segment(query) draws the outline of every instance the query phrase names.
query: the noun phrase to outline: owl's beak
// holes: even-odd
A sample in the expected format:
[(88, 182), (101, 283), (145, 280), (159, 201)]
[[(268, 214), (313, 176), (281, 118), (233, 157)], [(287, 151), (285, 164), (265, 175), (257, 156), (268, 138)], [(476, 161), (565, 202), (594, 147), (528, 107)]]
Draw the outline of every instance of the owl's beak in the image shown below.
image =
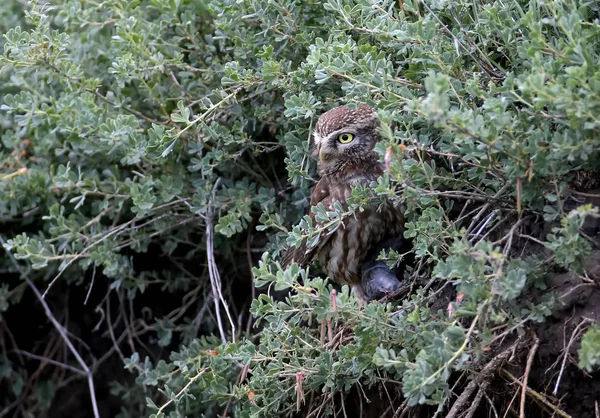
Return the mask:
[(324, 149), (325, 147), (320, 146), (319, 149), (319, 159), (321, 163), (326, 163), (331, 157), (331, 155)]

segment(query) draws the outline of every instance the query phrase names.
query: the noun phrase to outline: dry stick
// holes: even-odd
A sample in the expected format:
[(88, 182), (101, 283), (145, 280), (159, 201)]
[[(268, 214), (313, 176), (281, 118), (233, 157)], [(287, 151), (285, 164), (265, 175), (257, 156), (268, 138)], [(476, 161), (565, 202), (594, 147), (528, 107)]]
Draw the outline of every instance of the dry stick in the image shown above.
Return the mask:
[(588, 318), (584, 318), (577, 326), (574, 330), (567, 345), (564, 350), (563, 355), (563, 359), (558, 377), (553, 391), (553, 395), (557, 394), (562, 375), (565, 368), (567, 359), (569, 356), (569, 350), (572, 344), (579, 334), (582, 326), (589, 322), (594, 322)]
[(53, 285), (67, 268), (76, 261), (80, 258), (91, 249), (113, 235), (122, 230), (128, 225), (136, 220), (135, 219), (121, 225), (97, 241), (93, 243), (87, 247), (74, 257), (61, 269), (50, 283), (42, 295), (43, 300)]
[[(215, 260), (211, 258), (214, 256), (212, 245), (213, 245), (212, 238), (212, 226), (211, 213), (207, 213), (206, 220), (206, 230), (207, 252), (207, 257), (209, 265), (209, 274), (215, 308), (215, 314), (216, 314), (219, 331), (221, 337), (222, 343), (226, 343), (226, 337), (222, 321), (220, 310), (220, 299), (218, 296), (219, 292), (218, 285), (218, 280), (220, 279), (213, 266)], [(233, 322), (232, 324), (232, 330), (233, 328)]]
[(477, 387), (488, 380), (496, 370), (498, 370), (508, 358), (512, 352), (512, 346), (511, 346), (495, 357), (485, 365), (481, 371), (467, 386), (461, 395), (456, 401), (446, 416), (446, 418), (455, 418), (462, 409), (467, 403), (470, 397)]
[(525, 388), (528, 394), (529, 394), (533, 397), (552, 410), (556, 414), (564, 418), (574, 418), (568, 414), (546, 399), (546, 397), (540, 393), (526, 386), (517, 378), (505, 369), (501, 369), (502, 374), (506, 377), (513, 382), (518, 384)]
[(484, 382), (479, 389), (470, 408), (468, 410), (466, 416), (465, 414), (465, 418), (473, 418), (474, 415), (486, 391), (488, 386), (487, 382)]
[(514, 402), (519, 392), (516, 390), (507, 407), (506, 406), (505, 412), (502, 418), (507, 418), (508, 415), (511, 410), (513, 402)]
[[(47, 317), (52, 323), (59, 333), (61, 337), (82, 368), (82, 373), (87, 376), (88, 383), (93, 410), (95, 418), (100, 418), (95, 395), (95, 391), (92, 374), (89, 368), (71, 342), (65, 330), (62, 326), (56, 319), (34, 283), (27, 277), (13, 256), (8, 250), (6, 253), (9, 257), (14, 265), (28, 285), (33, 291), (43, 307)], [(0, 236), (0, 244), (5, 245), (4, 239)]]
[(495, 418), (499, 418), (498, 412), (497, 411), (494, 405), (492, 400), (488, 395), (487, 393), (484, 393), (484, 395), (489, 404), (490, 407), (493, 413)]
[(528, 355), (526, 366), (525, 373), (523, 377), (522, 389), (520, 401), (520, 413), (519, 418), (525, 418), (525, 407), (526, 391), (528, 382), (528, 378), (531, 370), (533, 359), (537, 350), (539, 346), (540, 339), (534, 334), (534, 344), (530, 351)]
[(197, 375), (190, 379), (190, 380), (175, 396), (175, 397), (170, 399), (164, 404), (159, 408), (156, 415), (158, 415), (169, 405), (176, 400), (177, 400), (181, 397), (183, 393), (186, 393), (187, 389), (199, 378), (205, 373), (207, 369), (205, 368), (204, 368), (199, 370)]
[[(234, 322), (229, 311), (228, 305), (223, 296), (221, 289), (221, 280), (214, 256), (214, 231), (212, 221), (212, 202), (209, 203), (205, 219), (206, 235), (206, 243), (207, 259), (209, 266), (209, 274), (215, 306), (218, 325), (223, 344), (227, 342), (222, 323), (220, 311), (220, 302), (222, 303), (230, 323), (232, 331), (232, 340), (235, 344), (235, 335), (236, 331)], [(213, 195), (220, 183), (220, 177), (215, 183), (213, 190)]]
[[(491, 202), (487, 202), (487, 203), (483, 205), (479, 212), (474, 216), (470, 225), (469, 225), (465, 234), (465, 237), (468, 237), (471, 231), (475, 226), (475, 224), (485, 212), (489, 207), (491, 204)], [(492, 198), (493, 199), (497, 199), (508, 189), (509, 185), (507, 182)]]
[(85, 372), (77, 368), (61, 362), (45, 357), (36, 355), (23, 350), (16, 350), (21, 354), (25, 355), (27, 357), (58, 366), (59, 367), (72, 371), (85, 377)]
[[(87, 247), (80, 253), (75, 255), (57, 274), (50, 283), (44, 292), (41, 298), (45, 298), (50, 289), (53, 285), (68, 267), (80, 258), (91, 249), (113, 235), (126, 229), (130, 224), (134, 223), (141, 219), (135, 218), (127, 222), (114, 229), (105, 235), (97, 241), (91, 244)], [(181, 201), (174, 201), (155, 207), (154, 210), (161, 209), (178, 203)], [(157, 220), (156, 218), (144, 224), (137, 227), (140, 228), (145, 225), (153, 222)]]
[(87, 293), (86, 297), (84, 301), (84, 305), (86, 305), (94, 285), (95, 278), (96, 272), (96, 265), (94, 264), (93, 268), (93, 272), (90, 286)]
[(342, 408), (343, 413), (344, 417), (344, 418), (348, 418), (345, 406), (345, 399), (343, 395), (343, 392), (340, 392), (340, 396)]
[[(252, 231), (252, 227), (250, 227), (246, 242), (246, 252), (250, 274), (251, 297), (252, 301), (256, 298), (255, 284), (253, 278), (253, 263), (251, 253), (251, 240), (252, 236), (251, 231)], [(249, 316), (246, 328), (246, 334), (250, 334), (253, 318), (251, 314)]]
[(403, 417), (408, 409), (408, 399), (405, 399), (401, 405), (397, 408), (392, 418), (403, 418)]

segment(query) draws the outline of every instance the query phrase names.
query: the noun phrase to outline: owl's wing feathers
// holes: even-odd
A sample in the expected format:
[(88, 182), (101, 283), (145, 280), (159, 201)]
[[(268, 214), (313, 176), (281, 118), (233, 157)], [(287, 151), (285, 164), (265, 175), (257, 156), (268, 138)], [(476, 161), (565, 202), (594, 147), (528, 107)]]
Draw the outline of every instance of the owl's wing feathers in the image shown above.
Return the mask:
[[(282, 259), (282, 267), (286, 268), (294, 262), (302, 266), (306, 265), (312, 261), (319, 248), (326, 244), (332, 234), (326, 229), (321, 232), (318, 245), (308, 249), (308, 244), (307, 239), (304, 239), (298, 248), (292, 247), (288, 248)], [(315, 215), (310, 208), (321, 203), (327, 208), (331, 208), (334, 200), (334, 197), (331, 192), (330, 182), (326, 179), (321, 179), (317, 184), (311, 195), (311, 200), (309, 210), (309, 216), (315, 229), (319, 229), (322, 225), (315, 220)]]

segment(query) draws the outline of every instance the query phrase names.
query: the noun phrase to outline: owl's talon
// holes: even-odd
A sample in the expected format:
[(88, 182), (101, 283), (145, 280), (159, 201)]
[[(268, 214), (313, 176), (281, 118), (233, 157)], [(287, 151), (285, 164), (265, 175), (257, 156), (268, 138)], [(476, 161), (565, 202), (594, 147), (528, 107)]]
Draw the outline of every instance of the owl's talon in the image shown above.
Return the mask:
[(401, 284), (400, 280), (396, 276), (393, 271), (389, 269), (385, 262), (379, 261), (368, 267), (363, 270), (362, 285), (365, 295), (368, 300), (376, 300), (381, 298), (398, 290)]

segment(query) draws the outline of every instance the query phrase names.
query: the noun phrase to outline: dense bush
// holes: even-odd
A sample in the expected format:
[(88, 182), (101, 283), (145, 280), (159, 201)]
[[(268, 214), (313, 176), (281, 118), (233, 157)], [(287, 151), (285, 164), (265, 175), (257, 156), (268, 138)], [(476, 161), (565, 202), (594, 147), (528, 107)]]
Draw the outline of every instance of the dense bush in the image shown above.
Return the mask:
[[(427, 411), (447, 411), (471, 374), (505, 353), (507, 340), (522, 350), (531, 324), (544, 322), (562, 299), (558, 292), (540, 292), (554, 272), (573, 271), (593, 284), (587, 264), (596, 238), (582, 231), (586, 219), (598, 217), (598, 209), (586, 203), (600, 167), (600, 11), (597, 1), (498, 1), (280, 0), (134, 0), (81, 1), (57, 0), (47, 3), (19, 1), (0, 4), (1, 62), (0, 237), (6, 252), (0, 260), (0, 390), (6, 395), (2, 415), (49, 416), (73, 415), (65, 392), (78, 394), (77, 415), (99, 403), (101, 416), (265, 416), (344, 416), (350, 402), (367, 410), (367, 398), (383, 392), (379, 417), (419, 404), (435, 405)], [(284, 272), (278, 262), (282, 249), (319, 233), (304, 219), (315, 176), (308, 138), (318, 115), (334, 105), (362, 102), (375, 106), (382, 122), (379, 152), (388, 165), (387, 173), (369, 188), (356, 188), (350, 209), (323, 213), (333, 229), (360, 207), (382, 199), (402, 201), (407, 215), (405, 237), (413, 243), (406, 269), (404, 299), (361, 306), (346, 288), (335, 287), (314, 270), (294, 265)], [(598, 318), (586, 318), (572, 335), (584, 339), (577, 362), (591, 373), (600, 362), (598, 328), (586, 329)], [(383, 254), (392, 263), (399, 263), (409, 254)], [(25, 331), (23, 314), (32, 315)], [(559, 403), (546, 401), (563, 414)]]

